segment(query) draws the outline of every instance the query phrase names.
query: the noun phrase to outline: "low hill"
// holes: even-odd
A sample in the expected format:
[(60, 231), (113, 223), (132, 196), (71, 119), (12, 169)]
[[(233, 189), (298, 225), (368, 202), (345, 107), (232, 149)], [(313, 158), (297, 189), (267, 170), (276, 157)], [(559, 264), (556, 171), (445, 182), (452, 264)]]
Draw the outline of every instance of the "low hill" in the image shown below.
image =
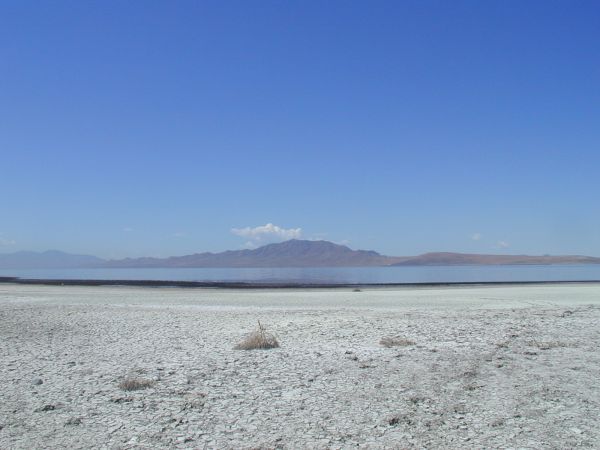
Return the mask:
[(42, 252), (35, 252), (23, 251), (7, 254), (0, 254), (0, 269), (43, 269), (66, 268), (76, 268), (89, 267), (101, 264), (105, 262), (103, 259), (88, 255), (76, 255), (54, 250)]
[(558, 256), (545, 255), (541, 256), (519, 255), (508, 255), (470, 254), (443, 252), (437, 252), (435, 253), (428, 253), (417, 256), (405, 258), (404, 260), (393, 263), (392, 266), (414, 266), (437, 265), (538, 265), (561, 264), (600, 264), (600, 258), (576, 255)]

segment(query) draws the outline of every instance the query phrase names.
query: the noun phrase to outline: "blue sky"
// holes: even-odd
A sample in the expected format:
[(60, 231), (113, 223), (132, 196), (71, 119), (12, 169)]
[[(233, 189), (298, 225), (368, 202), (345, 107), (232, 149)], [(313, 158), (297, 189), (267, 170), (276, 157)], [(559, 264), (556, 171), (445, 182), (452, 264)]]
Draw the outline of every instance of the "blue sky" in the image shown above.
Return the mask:
[(320, 238), (397, 256), (432, 251), (600, 255), (600, 5), (594, 1), (339, 1), (173, 2), (161, 1), (37, 1), (9, 0), (0, 2), (0, 253), (53, 248), (108, 257), (151, 255), (161, 256), (240, 248), (291, 237)]

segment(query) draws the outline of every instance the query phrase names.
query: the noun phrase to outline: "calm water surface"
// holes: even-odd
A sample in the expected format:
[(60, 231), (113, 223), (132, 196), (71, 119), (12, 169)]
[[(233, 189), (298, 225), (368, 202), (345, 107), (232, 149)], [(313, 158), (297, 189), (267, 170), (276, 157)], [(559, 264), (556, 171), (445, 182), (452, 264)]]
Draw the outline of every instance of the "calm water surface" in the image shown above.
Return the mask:
[(0, 276), (14, 276), (24, 278), (51, 279), (153, 280), (271, 282), (334, 283), (417, 283), (440, 282), (482, 282), (505, 281), (571, 281), (600, 280), (600, 265), (513, 266), (438, 266), (416, 267), (370, 267), (348, 268), (249, 268), (245, 269), (231, 268), (122, 269), (42, 269), (0, 270)]

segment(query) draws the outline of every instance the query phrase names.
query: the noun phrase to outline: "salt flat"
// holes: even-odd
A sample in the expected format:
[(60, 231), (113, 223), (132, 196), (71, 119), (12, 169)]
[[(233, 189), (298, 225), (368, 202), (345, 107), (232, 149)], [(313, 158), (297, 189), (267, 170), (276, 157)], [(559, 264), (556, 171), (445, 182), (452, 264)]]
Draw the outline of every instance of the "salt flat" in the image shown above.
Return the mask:
[[(530, 286), (367, 289), (357, 293), (349, 289), (325, 290), (234, 290), (0, 285), (0, 448), (557, 448), (600, 448), (600, 394), (597, 386), (600, 375), (600, 284)], [(279, 349), (247, 351), (232, 349), (255, 326), (258, 319), (275, 333), (281, 345)], [(388, 335), (414, 341), (414, 345), (386, 348), (378, 342)], [(118, 386), (126, 378), (150, 382), (146, 389), (127, 391)]]

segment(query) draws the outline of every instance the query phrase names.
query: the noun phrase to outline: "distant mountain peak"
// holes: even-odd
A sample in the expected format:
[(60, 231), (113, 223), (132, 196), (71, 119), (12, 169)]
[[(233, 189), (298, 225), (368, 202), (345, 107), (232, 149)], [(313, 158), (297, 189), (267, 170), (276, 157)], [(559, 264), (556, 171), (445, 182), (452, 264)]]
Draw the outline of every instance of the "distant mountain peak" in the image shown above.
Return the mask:
[(392, 262), (386, 257), (371, 251), (353, 250), (346, 246), (322, 240), (310, 240), (293, 239), (282, 242), (267, 244), (256, 249), (232, 250), (219, 253), (203, 253), (150, 261), (141, 259), (129, 260), (110, 261), (106, 264), (111, 267), (270, 267), (324, 267), (388, 265)]

